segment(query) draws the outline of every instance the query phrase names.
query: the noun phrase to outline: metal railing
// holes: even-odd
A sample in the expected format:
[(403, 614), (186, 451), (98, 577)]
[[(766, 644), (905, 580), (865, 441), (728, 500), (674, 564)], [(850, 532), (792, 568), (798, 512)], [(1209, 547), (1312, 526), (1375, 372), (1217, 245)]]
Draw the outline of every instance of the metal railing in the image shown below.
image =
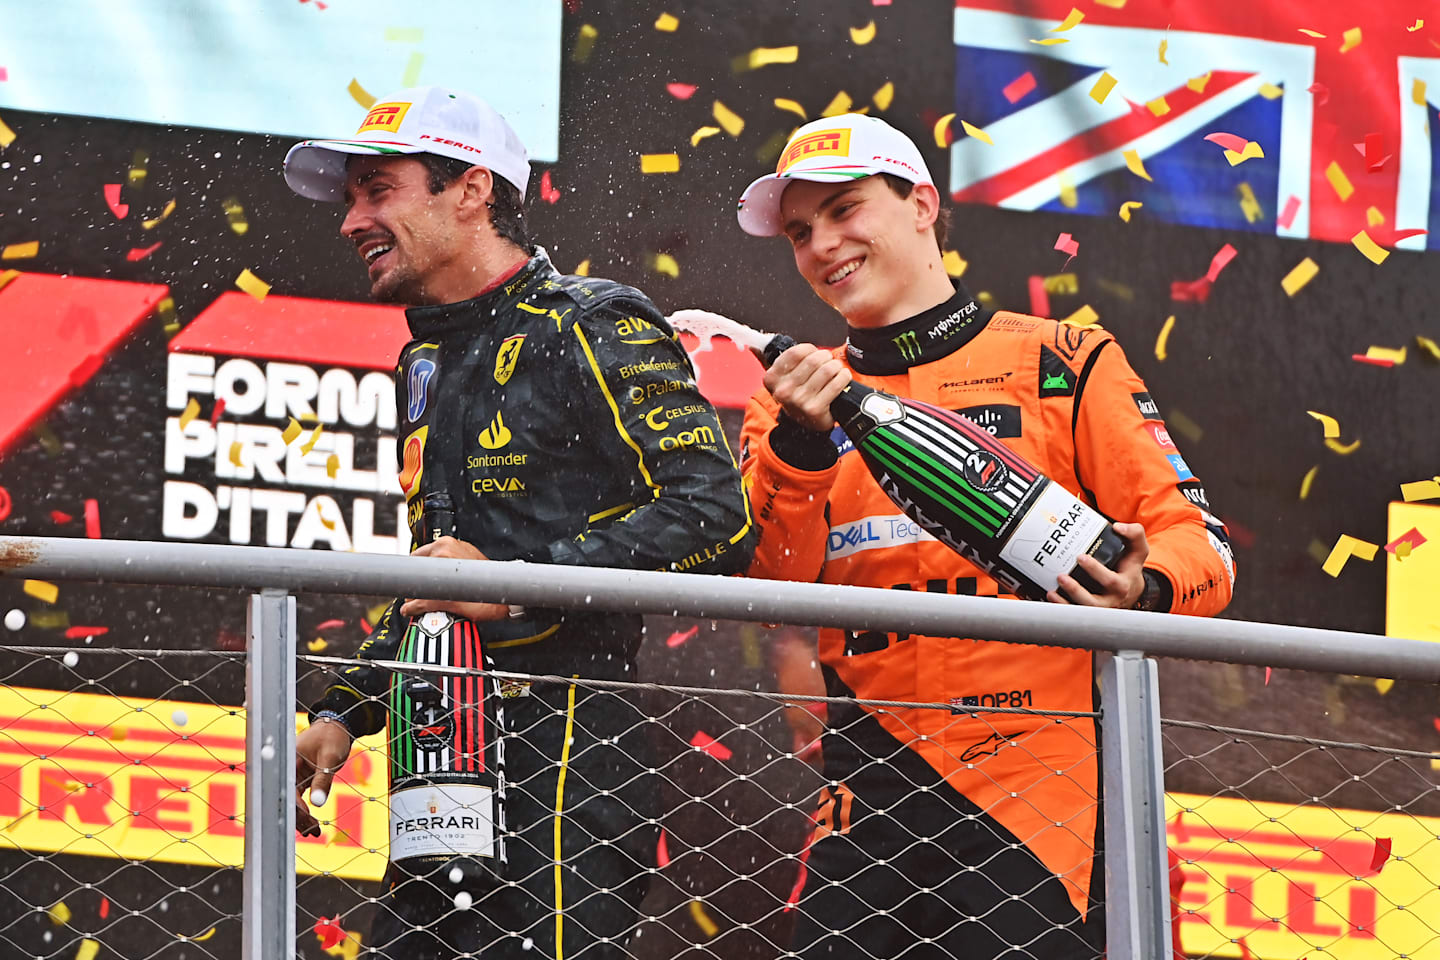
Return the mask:
[[(548, 565), (540, 578), (525, 564), (346, 554), (316, 555), (281, 549), (120, 541), (0, 537), (0, 577), (255, 588), (250, 607), (246, 694), (246, 811), (245, 851), (243, 949), (246, 958), (293, 956), (295, 941), (294, 725), (296, 645), (293, 592), (394, 595), (798, 624), (905, 631), (930, 636), (982, 636), (988, 639), (1113, 651), (1101, 675), (1108, 957), (1146, 959), (1170, 956), (1171, 906), (1157, 674), (1153, 655), (1440, 682), (1440, 647), (1417, 641), (1307, 628), (1087, 608), (992, 602), (982, 598), (791, 583)], [(777, 693), (777, 703), (803, 702), (805, 697)], [(309, 657), (323, 667), (328, 658)]]

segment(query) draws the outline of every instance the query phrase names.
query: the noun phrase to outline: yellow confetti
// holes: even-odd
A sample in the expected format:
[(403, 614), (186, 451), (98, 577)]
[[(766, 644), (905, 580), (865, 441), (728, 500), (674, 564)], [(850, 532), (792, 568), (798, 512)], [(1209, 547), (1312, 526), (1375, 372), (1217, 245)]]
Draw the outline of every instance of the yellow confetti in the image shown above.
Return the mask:
[(12, 269), (8, 269), (0, 272), (0, 290), (1, 290), (20, 275), (20, 271)]
[(1415, 338), (1417, 345), (1424, 350), (1435, 360), (1440, 361), (1440, 345), (1430, 338), (1417, 335)]
[(171, 199), (162, 210), (161, 214), (157, 218), (143, 221), (142, 224), (143, 229), (148, 230), (152, 229), (165, 220), (173, 213), (177, 206), (177, 200)]
[(241, 454), (243, 445), (238, 441), (231, 443), (229, 451), (229, 462), (236, 467), (243, 467), (244, 465), (241, 459)]
[(580, 276), (590, 276), (591, 261), (587, 258), (575, 267), (573, 274)]
[(238, 235), (244, 235), (248, 230), (249, 224), (243, 207), (238, 199), (232, 196), (224, 199), (222, 204), (231, 229)]
[(956, 250), (947, 250), (942, 253), (942, 262), (947, 273), (950, 277), (959, 278), (963, 275), (968, 267), (968, 261), (964, 260)]
[(1143, 203), (1138, 201), (1127, 201), (1122, 203), (1119, 212), (1119, 217), (1125, 222), (1130, 222), (1132, 217), (1132, 210), (1143, 208)]
[(1319, 272), (1318, 266), (1311, 258), (1306, 257), (1291, 270), (1281, 281), (1282, 287), (1288, 296), (1292, 297), (1312, 280)]
[(1094, 0), (1098, 5), (1116, 9), (1124, 9), (1127, 0)]
[(376, 98), (362, 87), (357, 79), (352, 78), (347, 87), (347, 91), (351, 97), (358, 105), (367, 110), (371, 108), (375, 102)]
[(726, 133), (733, 137), (738, 137), (744, 128), (744, 121), (739, 115), (732, 111), (719, 100), (715, 100), (713, 104), (712, 113), (715, 119)]
[(143, 187), (146, 178), (149, 158), (148, 151), (143, 148), (137, 148), (132, 155), (132, 160), (127, 175), (128, 182), (131, 187), (137, 189)]
[(205, 932), (193, 938), (189, 938), (191, 942), (202, 942), (210, 939), (216, 934), (216, 928), (213, 926)]
[(1400, 484), (1401, 495), (1404, 501), (1409, 502), (1440, 498), (1440, 482), (1434, 479), (1428, 479)]
[[(715, 126), (706, 125), (698, 128), (690, 135), (690, 142), (692, 147), (696, 146), (703, 140), (722, 132), (720, 128)], [(677, 155), (672, 154), (665, 156), (674, 157), (674, 169), (656, 170), (644, 170), (642, 165), (642, 172), (677, 172), (679, 168), (679, 160)]]
[(1077, 8), (1072, 7), (1071, 11), (1061, 23), (1055, 27), (1051, 28), (1050, 32), (1064, 32), (1072, 29), (1084, 20), (1084, 13)]
[(1059, 198), (1063, 206), (1069, 209), (1074, 209), (1078, 204), (1078, 196), (1075, 186), (1063, 171), (1059, 176)]
[(334, 530), (336, 526), (335, 521), (328, 519), (320, 506), (320, 500), (316, 501), (316, 513), (322, 525), (328, 530)]
[(1268, 100), (1275, 100), (1282, 96), (1284, 92), (1283, 88), (1273, 83), (1265, 82), (1260, 86), (1258, 91), (1260, 95)]
[(1203, 429), (1180, 410), (1171, 408), (1166, 417), (1166, 421), (1171, 429), (1185, 437), (1189, 442), (1198, 443), (1202, 438), (1204, 433)]
[(1406, 359), (1407, 347), (1403, 346), (1397, 349), (1381, 347), (1372, 345), (1367, 350), (1365, 356), (1370, 359), (1387, 360), (1396, 365), (1403, 365)]
[(1337, 420), (1331, 416), (1311, 410), (1306, 413), (1321, 423), (1323, 432), (1323, 437), (1327, 439), (1338, 438), (1340, 434), (1340, 428)]
[(665, 11), (659, 16), (655, 22), (654, 27), (657, 31), (668, 32), (674, 32), (677, 28), (680, 22), (678, 18)]
[(199, 415), (200, 411), (200, 406), (196, 398), (192, 396), (178, 419), (179, 428), (183, 432), (187, 425)]
[(745, 58), (745, 66), (749, 69), (754, 70), (767, 65), (793, 63), (798, 60), (798, 46), (793, 45), (783, 47), (771, 48), (759, 47), (751, 51)]
[[(680, 170), (680, 160), (677, 153), (670, 153), (666, 154), (640, 154), (640, 165), (642, 174), (674, 173)], [(716, 133), (720, 132), (717, 128), (700, 128), (704, 130), (711, 130)], [(692, 137), (692, 143), (697, 143), (700, 138)]]
[(323, 425), (317, 425), (311, 435), (304, 444), (300, 448), (302, 456), (307, 455), (312, 451), (323, 431)]
[(1414, 79), (1412, 86), (1412, 102), (1423, 107), (1427, 105), (1426, 90), (1426, 82), (1418, 78)]
[(1362, 32), (1360, 26), (1343, 31), (1343, 42), (1340, 51), (1343, 54), (1360, 45), (1362, 41)]
[(0, 118), (0, 148), (6, 148), (16, 139), (16, 135), (12, 129), (8, 126), (2, 118)]
[(1322, 567), (1325, 573), (1333, 577), (1338, 577), (1348, 559), (1353, 556), (1366, 561), (1372, 561), (1379, 549), (1378, 545), (1342, 534), (1331, 550)]
[(414, 86), (419, 83), (420, 75), (424, 60), (424, 54), (418, 51), (412, 51), (409, 55), (407, 62), (402, 74), (402, 84), (407, 88)]
[(840, 90), (832, 100), (822, 111), (820, 115), (824, 117), (835, 116), (850, 112), (854, 102), (846, 91)]
[(660, 253), (655, 255), (651, 263), (652, 269), (659, 273), (672, 277), (678, 277), (680, 271), (678, 263), (672, 255), (665, 253)]
[(1361, 442), (1358, 438), (1348, 445), (1342, 443), (1337, 439), (1331, 438), (1324, 441), (1328, 449), (1337, 454), (1347, 456), (1356, 451), (1360, 447)]
[(962, 119), (961, 121), (962, 127), (967, 135), (990, 145), (995, 145), (990, 136), (982, 129), (973, 125)]
[(94, 960), (98, 954), (100, 949), (100, 942), (90, 938), (86, 938), (82, 940), (75, 956), (75, 960)]
[(1076, 273), (1063, 273), (1044, 277), (1042, 283), (1046, 293), (1070, 295), (1078, 292), (1078, 279)]
[(1387, 221), (1384, 216), (1375, 206), (1371, 206), (1366, 210), (1367, 224), (1372, 227), (1382, 225)]
[(1175, 316), (1172, 315), (1167, 318), (1157, 339), (1155, 345), (1155, 355), (1158, 361), (1163, 361), (1167, 359), (1167, 349), (1168, 339), (1174, 327), (1176, 320)]
[(893, 99), (894, 93), (894, 83), (887, 81), (872, 97), (872, 101), (879, 110), (883, 111), (888, 109)]
[(326, 463), (326, 470), (328, 478), (333, 479), (337, 476), (340, 464), (340, 460), (337, 454), (333, 453), (328, 456)]
[(1225, 157), (1232, 167), (1252, 158), (1264, 158), (1264, 153), (1260, 145), (1254, 141), (1247, 141), (1242, 152), (1224, 150)]
[(307, 649), (313, 653), (320, 653), (327, 649), (328, 645), (327, 641), (320, 637), (316, 637), (307, 643)]
[(1214, 72), (1210, 71), (1205, 74), (1187, 80), (1187, 87), (1191, 90), (1197, 93), (1203, 93)]
[(352, 931), (346, 933), (345, 939), (339, 943), (329, 948), (325, 948), (324, 952), (329, 956), (341, 957), (345, 960), (356, 960), (362, 945), (360, 934)]
[(291, 444), (303, 431), (301, 426), (292, 415), (282, 434), (282, 438), (287, 446)]
[(1103, 103), (1118, 82), (1108, 71), (1104, 71), (1096, 81), (1089, 92), (1089, 96), (1098, 103)]
[(26, 594), (36, 598), (47, 604), (54, 604), (58, 598), (58, 585), (47, 581), (28, 579), (23, 582), (23, 589)]
[(864, 27), (860, 28), (850, 27), (850, 36), (853, 43), (857, 45), (865, 45), (871, 42), (874, 38), (876, 34), (876, 25), (873, 19)]
[(1407, 27), (1407, 32), (1415, 32), (1424, 27), (1424, 20), (1417, 18), (1414, 25)]
[(809, 118), (803, 107), (796, 101), (790, 99), (780, 98), (775, 98), (772, 103), (776, 108), (794, 113), (802, 118), (802, 121)]
[(1090, 305), (1086, 304), (1059, 322), (1063, 324), (1080, 327), (1092, 325), (1098, 321), (1099, 315)]
[(1326, 38), (1327, 34), (1306, 28), (1297, 28), (1299, 32), (1313, 38)]
[(424, 32), (423, 28), (392, 27), (385, 28), (384, 35), (385, 42), (400, 43), (421, 43), (424, 39)]
[(1169, 66), (1166, 56), (1168, 49), (1168, 37), (1160, 41), (1158, 52), (1158, 58), (1160, 63)]
[(1048, 46), (1061, 44), (1069, 42), (1068, 38), (1045, 38), (1043, 39), (1028, 39), (1032, 44)]
[(1166, 115), (1170, 112), (1170, 108), (1164, 96), (1163, 95), (1146, 103), (1146, 106), (1154, 116), (1158, 117)]
[(57, 902), (47, 910), (47, 915), (53, 925), (58, 926), (63, 926), (69, 923), (72, 918), (72, 911), (63, 900)]
[(943, 116), (935, 123), (933, 130), (934, 141), (939, 148), (945, 148), (950, 145), (947, 141), (948, 129), (955, 116), (954, 112)]
[(593, 51), (599, 32), (592, 24), (586, 23), (581, 26), (576, 42), (571, 54), (572, 62), (583, 63), (587, 61)]
[(246, 267), (235, 280), (236, 287), (252, 296), (257, 300), (263, 301), (271, 289), (271, 285), (262, 280)]
[(1351, 187), (1351, 182), (1339, 165), (1332, 160), (1330, 166), (1325, 168), (1325, 179), (1331, 181), (1331, 187), (1342, 202), (1351, 199), (1351, 194), (1355, 192), (1355, 187)]
[(26, 259), (35, 257), (38, 253), (39, 241), (32, 241), (6, 245), (0, 253), (0, 259), (8, 260), (15, 259)]
[(1130, 149), (1122, 152), (1128, 168), (1132, 173), (1148, 181), (1154, 182), (1152, 178), (1145, 169), (1143, 161), (1139, 156), (1138, 151), (1134, 149)]
[(689, 906), (689, 910), (693, 920), (707, 938), (712, 938), (718, 934), (719, 928), (704, 910), (701, 899), (691, 899)]
[[(1395, 679), (1378, 678), (1374, 680), (1374, 685), (1376, 689), (1382, 696), (1387, 694), (1394, 685)], [(1408, 543), (1400, 545), (1402, 547), (1409, 547)], [(1404, 555), (1408, 555), (1408, 549)]]
[(1318, 464), (1309, 469), (1304, 476), (1301, 483), (1299, 493), (1299, 499), (1303, 501), (1308, 498), (1318, 471)]
[(1240, 195), (1240, 206), (1246, 218), (1248, 223), (1255, 223), (1263, 217), (1263, 210), (1258, 201), (1251, 186), (1248, 182), (1243, 182), (1237, 187), (1237, 191)]
[(1396, 557), (1402, 560), (1408, 558), (1413, 548), (1412, 544), (1407, 540), (1396, 545), (1395, 550)]
[(1389, 252), (1375, 243), (1365, 230), (1361, 230), (1351, 238), (1351, 242), (1366, 258), (1376, 265), (1382, 264), (1389, 256)]

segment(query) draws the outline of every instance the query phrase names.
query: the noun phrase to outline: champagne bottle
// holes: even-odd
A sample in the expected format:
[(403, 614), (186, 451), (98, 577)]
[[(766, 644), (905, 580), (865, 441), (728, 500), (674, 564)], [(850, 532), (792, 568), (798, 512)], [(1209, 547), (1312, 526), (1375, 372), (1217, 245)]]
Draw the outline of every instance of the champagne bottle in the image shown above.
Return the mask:
[[(1098, 593), (1100, 588), (1076, 562), (1085, 553), (1112, 569), (1127, 545), (1107, 519), (970, 420), (951, 411), (851, 382), (832, 403), (831, 412), (882, 489), (904, 513), (932, 535), (994, 578), (1001, 587), (1027, 599), (1044, 599), (1048, 591), (1059, 589), (1058, 576), (1067, 573), (1087, 589)], [(773, 337), (762, 351), (766, 367), (795, 342), (784, 334)]]
[[(393, 673), (390, 692), (391, 861), (412, 875), (425, 876), (443, 887), (470, 890), (494, 884), (504, 866), (504, 774), (501, 729), (504, 721), (498, 684), (491, 676)], [(489, 667), (476, 624), (442, 611), (432, 611), (410, 620), (397, 659), (418, 664), (458, 667)], [(422, 539), (428, 543), (454, 534), (455, 509), (449, 494), (432, 492), (422, 499)]]

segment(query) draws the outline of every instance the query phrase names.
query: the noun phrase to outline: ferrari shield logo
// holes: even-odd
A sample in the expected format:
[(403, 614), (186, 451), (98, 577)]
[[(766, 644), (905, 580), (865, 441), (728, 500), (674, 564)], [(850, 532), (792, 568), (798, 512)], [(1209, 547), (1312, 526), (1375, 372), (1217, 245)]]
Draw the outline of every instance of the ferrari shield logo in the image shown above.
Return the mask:
[(513, 374), (526, 334), (519, 334), (504, 339), (496, 357), (494, 372), (494, 377), (497, 383), (502, 385), (506, 384)]

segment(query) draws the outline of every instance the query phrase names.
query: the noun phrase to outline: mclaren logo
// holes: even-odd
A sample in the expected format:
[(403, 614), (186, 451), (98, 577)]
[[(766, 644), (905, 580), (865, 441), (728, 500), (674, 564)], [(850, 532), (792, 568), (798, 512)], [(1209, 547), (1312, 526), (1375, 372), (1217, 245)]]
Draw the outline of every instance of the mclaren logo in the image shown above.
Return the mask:
[(908, 361), (918, 360), (921, 353), (917, 331), (906, 331), (897, 337), (893, 338), (902, 358)]
[(494, 369), (494, 380), (501, 385), (506, 384), (513, 374), (526, 334), (518, 334), (504, 339), (497, 354)]
[(504, 425), (502, 414), (498, 411), (493, 420), (478, 436), (478, 441), (483, 448), (492, 450), (504, 448), (512, 438), (512, 432)]

